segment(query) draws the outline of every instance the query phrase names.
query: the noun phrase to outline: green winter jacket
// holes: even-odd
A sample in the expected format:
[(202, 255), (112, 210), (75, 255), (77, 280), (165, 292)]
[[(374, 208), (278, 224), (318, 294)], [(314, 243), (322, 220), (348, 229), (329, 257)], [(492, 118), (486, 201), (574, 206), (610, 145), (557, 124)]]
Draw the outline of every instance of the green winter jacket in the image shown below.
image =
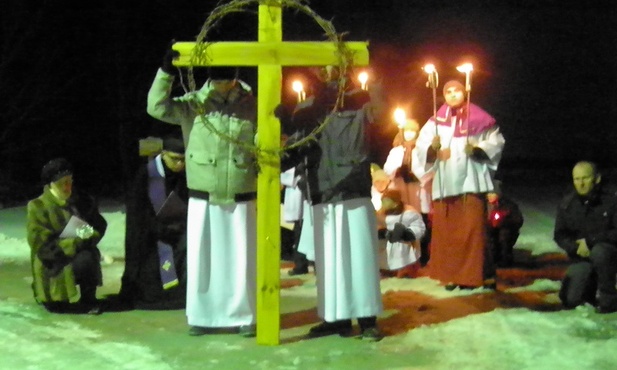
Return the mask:
[[(159, 69), (148, 95), (148, 113), (153, 117), (165, 122), (181, 126), (186, 146), (186, 166), (187, 184), (191, 196), (206, 196), (213, 204), (229, 204), (241, 199), (255, 199), (257, 171), (255, 155), (249, 147), (255, 144), (256, 128), (256, 102), (247, 85), (240, 81), (226, 100), (211, 88), (208, 81), (199, 91), (187, 94), (178, 98), (172, 98), (170, 94), (174, 78)], [(197, 110), (203, 110), (204, 114), (198, 114)]]
[[(49, 186), (45, 186), (43, 194), (37, 198), (29, 202), (27, 206), (27, 237), (31, 250), (31, 265), (33, 277), (32, 286), (35, 300), (40, 303), (47, 302), (75, 302), (79, 297), (71, 264), (72, 259), (80, 248), (95, 248), (102, 237), (107, 226), (106, 222), (99, 213), (93, 199), (84, 195), (78, 196), (75, 192), (69, 201), (62, 204), (51, 192)], [(94, 235), (90, 238), (85, 240), (77, 237), (69, 238), (58, 238), (74, 213), (94, 227)]]

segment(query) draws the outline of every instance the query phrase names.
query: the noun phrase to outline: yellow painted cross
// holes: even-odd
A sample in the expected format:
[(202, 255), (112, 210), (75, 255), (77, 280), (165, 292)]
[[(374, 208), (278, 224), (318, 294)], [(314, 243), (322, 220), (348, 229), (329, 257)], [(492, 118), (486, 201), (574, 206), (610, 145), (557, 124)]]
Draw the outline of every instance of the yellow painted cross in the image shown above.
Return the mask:
[[(280, 159), (277, 154), (280, 149), (280, 124), (274, 114), (274, 110), (281, 101), (282, 66), (314, 66), (339, 65), (337, 46), (332, 42), (282, 42), (282, 7), (280, 2), (270, 1), (267, 4), (260, 2), (258, 13), (258, 42), (220, 42), (209, 45), (206, 50), (208, 57), (204, 64), (196, 65), (191, 56), (196, 44), (191, 42), (181, 42), (173, 44), (173, 48), (181, 54), (174, 64), (178, 66), (258, 66), (258, 113), (257, 130), (259, 148), (263, 150), (259, 158), (259, 164), (257, 210), (257, 344), (278, 345), (280, 340), (280, 167)], [(366, 42), (349, 42), (344, 44), (353, 56), (353, 65), (360, 66), (368, 65), (369, 57)]]

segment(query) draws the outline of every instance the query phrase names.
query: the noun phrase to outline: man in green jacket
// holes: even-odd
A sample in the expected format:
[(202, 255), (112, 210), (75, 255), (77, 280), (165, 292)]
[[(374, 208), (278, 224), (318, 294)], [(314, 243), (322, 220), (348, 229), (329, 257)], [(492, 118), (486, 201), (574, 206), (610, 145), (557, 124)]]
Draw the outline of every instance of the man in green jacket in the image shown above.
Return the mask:
[(249, 86), (238, 78), (238, 70), (234, 67), (213, 67), (208, 70), (209, 79), (200, 90), (177, 97), (172, 97), (172, 88), (177, 75), (172, 64), (173, 52), (168, 50), (161, 67), (157, 72), (148, 94), (147, 107), (148, 114), (161, 121), (181, 127), (186, 148), (185, 156), (188, 193), (187, 244), (187, 285), (186, 310), (190, 336), (209, 334), (213, 329), (235, 327), (243, 337), (253, 337), (256, 333), (256, 210), (257, 166), (255, 152), (249, 148), (255, 143), (256, 127), (256, 101)]
[(96, 246), (105, 233), (107, 223), (98, 210), (97, 202), (90, 196), (73, 190), (73, 172), (71, 164), (65, 158), (58, 158), (50, 161), (43, 167), (41, 176), (44, 187), (43, 194), (27, 204), (27, 236), (31, 251), (31, 264), (33, 276), (32, 286), (35, 300), (51, 312), (63, 313), (67, 312), (78, 313), (101, 314), (101, 309), (96, 297), (96, 287), (102, 285), (102, 276), (100, 264), (100, 252)]

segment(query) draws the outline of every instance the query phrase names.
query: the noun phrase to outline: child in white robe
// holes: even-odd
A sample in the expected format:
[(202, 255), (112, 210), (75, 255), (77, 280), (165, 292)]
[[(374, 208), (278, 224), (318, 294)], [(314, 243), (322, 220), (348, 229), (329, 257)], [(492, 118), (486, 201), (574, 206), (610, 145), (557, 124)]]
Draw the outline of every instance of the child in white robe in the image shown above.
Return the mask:
[(383, 195), (381, 208), (378, 214), (378, 219), (381, 227), (385, 229), (385, 239), (386, 243), (384, 263), (383, 269), (396, 271), (396, 276), (400, 278), (407, 277), (413, 277), (415, 273), (418, 261), (421, 255), (419, 241), (425, 233), (426, 228), (420, 213), (412, 207), (403, 203), (399, 190), (386, 190)]

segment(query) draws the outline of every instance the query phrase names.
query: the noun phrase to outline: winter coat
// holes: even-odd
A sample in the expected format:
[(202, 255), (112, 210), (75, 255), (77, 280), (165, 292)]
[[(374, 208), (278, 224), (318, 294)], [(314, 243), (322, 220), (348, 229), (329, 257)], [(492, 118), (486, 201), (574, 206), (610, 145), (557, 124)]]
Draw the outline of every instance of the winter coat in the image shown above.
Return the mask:
[(576, 240), (585, 239), (588, 248), (592, 250), (596, 243), (603, 242), (609, 243), (617, 248), (617, 198), (615, 194), (598, 189), (593, 191), (588, 197), (580, 197), (576, 192), (572, 192), (563, 199), (558, 208), (554, 232), (554, 239), (558, 246), (567, 252), (570, 257), (578, 259), (577, 251), (578, 247)]
[(513, 248), (517, 241), (519, 236), (520, 230), (524, 222), (524, 217), (517, 204), (511, 199), (500, 194), (498, 201), (494, 203), (487, 202), (487, 237), (487, 242), (493, 254), (493, 258), (498, 266), (507, 266), (511, 265), (512, 261)]
[[(174, 78), (159, 70), (148, 95), (148, 113), (153, 117), (165, 122), (182, 126), (186, 146), (186, 164), (187, 184), (191, 196), (205, 197), (215, 204), (229, 204), (240, 199), (255, 198), (257, 173), (256, 158), (250, 147), (255, 144), (256, 126), (256, 102), (247, 85), (240, 81), (226, 99), (216, 92), (208, 81), (201, 90), (173, 99), (170, 94)], [(203, 108), (203, 114), (198, 113)]]
[[(94, 198), (85, 194), (80, 194), (74, 191), (70, 199), (63, 205), (51, 192), (49, 186), (45, 186), (43, 194), (37, 198), (29, 202), (27, 206), (27, 237), (31, 250), (31, 265), (33, 277), (32, 287), (35, 299), (38, 303), (49, 302), (74, 302), (78, 297), (78, 291), (76, 287), (75, 278), (71, 264), (72, 259), (80, 249), (89, 248), (95, 250), (97, 255), (101, 254), (96, 246), (103, 236), (108, 224), (98, 211), (98, 207)], [(78, 237), (59, 238), (72, 215), (77, 216), (95, 228), (93, 236), (87, 239), (82, 239)], [(98, 285), (102, 284), (100, 269), (97, 273)]]
[(324, 96), (327, 92), (310, 99), (306, 105), (296, 110), (293, 119), (293, 124), (296, 128), (305, 132), (310, 132), (324, 121), (328, 122), (317, 135), (317, 144), (307, 145), (302, 154), (306, 157), (307, 183), (305, 184), (307, 193), (313, 204), (346, 200), (365, 197), (370, 199), (372, 182), (370, 172), (369, 151), (366, 134), (366, 125), (372, 122), (370, 99), (368, 93), (362, 90), (352, 90), (345, 93), (343, 99), (344, 105), (337, 112), (332, 112), (332, 106), (333, 96)]

